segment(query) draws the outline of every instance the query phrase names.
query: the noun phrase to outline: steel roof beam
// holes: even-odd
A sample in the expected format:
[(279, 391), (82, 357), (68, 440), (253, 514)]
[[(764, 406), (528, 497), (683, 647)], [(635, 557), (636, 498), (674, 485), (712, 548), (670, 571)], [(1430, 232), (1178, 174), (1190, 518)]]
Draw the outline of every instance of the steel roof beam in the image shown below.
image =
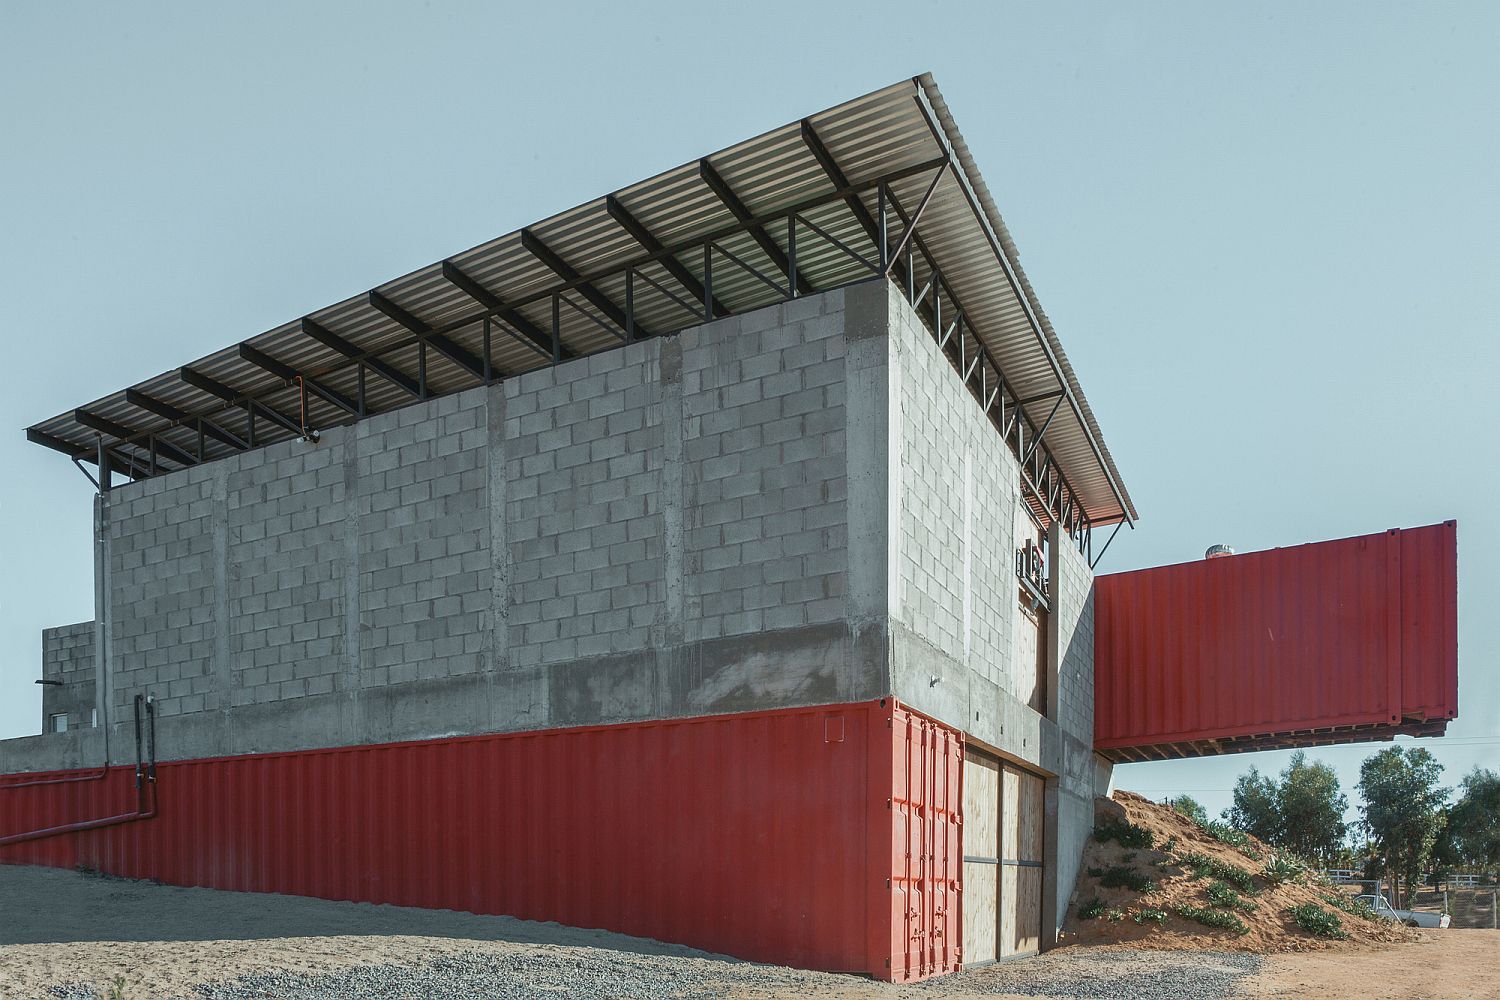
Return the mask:
[(239, 354), (242, 359), (290, 383), (300, 383), (304, 389), (355, 416), (363, 416), (360, 405), (356, 401), (310, 377), (291, 366), (243, 342), (239, 347)]
[(421, 391), (418, 381), (394, 366), (377, 358), (364, 358), (365, 352), (356, 345), (331, 331), (309, 318), (304, 317), (301, 322), (303, 332), (312, 339), (349, 359), (360, 360), (369, 369), (415, 397), (421, 398)]
[[(198, 464), (199, 458), (149, 432), (140, 430), (103, 417), (83, 409), (74, 410), (74, 418), (82, 425), (98, 432), (112, 436), (121, 441), (153, 449), (156, 454), (185, 467)], [(145, 437), (147, 444), (141, 444), (138, 439)]]
[(419, 319), (377, 291), (371, 290), (368, 294), (368, 302), (375, 309), (417, 335), (424, 342), (476, 378), (484, 382), (486, 375), (483, 361), (447, 336), (436, 332), (432, 326)]
[[(60, 452), (72, 459), (76, 465), (86, 461), (98, 464), (100, 449), (95, 445), (78, 445), (61, 438), (33, 428), (28, 428), (26, 433), (28, 441)], [(106, 445), (105, 451), (107, 462), (111, 470), (127, 475), (134, 481), (139, 470), (134, 464), (111, 452)], [(98, 487), (98, 481), (89, 476), (90, 480)]]
[[(729, 316), (731, 311), (715, 298), (707, 293), (702, 282), (697, 279), (676, 256), (666, 256), (659, 259), (662, 265), (690, 294), (697, 302), (702, 303), (707, 299), (715, 317)], [(657, 254), (665, 249), (664, 245), (650, 232), (648, 228), (633, 216), (613, 194), (606, 197), (606, 208), (609, 215), (647, 251)]]
[(59, 452), (72, 458), (85, 457), (95, 450), (85, 445), (78, 445), (57, 436), (29, 427), (26, 431), (26, 436), (28, 441)]
[[(803, 119), (801, 123), (801, 137), (827, 176), (837, 189), (850, 189), (851, 185), (843, 172), (816, 132), (809, 119)], [(858, 195), (851, 192), (844, 195), (843, 199), (867, 233), (879, 256), (881, 239), (879, 226)]]
[[(536, 350), (549, 359), (553, 356), (552, 338), (519, 312), (467, 274), (450, 261), (443, 261), (442, 266), (443, 277), (489, 310), (506, 324), (506, 331), (528, 347)], [(576, 355), (564, 345), (561, 349), (562, 358), (570, 358)]]
[(299, 421), (287, 416), (274, 408), (188, 367), (184, 366), (179, 373), (180, 378), (187, 384), (231, 404), (247, 408), (252, 414), (259, 413), (296, 435), (300, 436), (305, 432)]
[(248, 442), (222, 428), (215, 423), (188, 411), (181, 409), (135, 389), (126, 389), (125, 393), (126, 403), (179, 424), (202, 422), (203, 433), (239, 450), (246, 450), (249, 446)]
[(525, 249), (567, 282), (579, 282), (576, 287), (580, 294), (598, 309), (613, 323), (618, 326), (621, 339), (626, 339), (626, 330), (632, 328), (639, 339), (654, 335), (637, 323), (633, 323), (622, 309), (590, 282), (581, 280), (581, 274), (528, 229), (522, 229), (521, 234), (522, 244)]
[[(742, 217), (740, 211), (748, 213), (742, 204), (730, 210), (736, 214), (736, 222), (699, 237), (690, 238), (655, 253), (648, 252), (627, 263), (565, 281), (517, 300), (511, 308), (516, 309), (644, 266), (710, 242), (721, 241), (738, 233), (764, 233), (766, 227), (785, 220), (788, 215), (835, 202), (858, 190), (867, 190), (933, 169), (944, 161), (938, 159), (911, 165), (862, 183), (856, 188), (828, 191), (789, 207), (760, 216)], [(259, 445), (253, 438), (254, 417), (261, 416), (299, 437), (303, 432), (300, 422), (256, 398), (285, 390), (279, 387), (254, 394), (239, 391), (188, 366), (177, 371), (182, 382), (250, 414), (252, 427), (243, 440), (225, 431), (205, 415), (174, 407), (170, 413), (160, 408), (170, 405), (135, 389), (127, 390), (127, 402), (185, 425), (201, 424), (202, 432), (243, 451)], [(370, 350), (360, 350), (361, 355), (331, 369), (338, 370), (361, 362), (368, 365), (381, 355), (424, 343), (433, 344), (432, 330), (440, 336), (481, 322), (492, 310), (458, 318), (435, 327), (422, 323), (390, 302), (391, 306), (422, 329), (422, 333), (403, 322), (415, 335), (413, 339)], [(29, 441), (93, 462), (94, 447), (76, 445), (58, 436), (37, 430), (28, 432)], [(132, 468), (117, 454), (111, 460), (114, 467), (127, 471)], [(798, 289), (819, 291), (806, 284), (799, 274)], [(719, 193), (734, 196), (727, 188)], [(768, 245), (779, 250), (773, 240)], [(710, 166), (708, 176), (715, 176)]]
[[(751, 223), (755, 216), (706, 158), (699, 160), (700, 176), (741, 225)], [(776, 267), (785, 275), (791, 275), (791, 268), (788, 256), (761, 225), (750, 225), (747, 231)], [(816, 290), (800, 271), (797, 276), (798, 293), (802, 295), (813, 294)]]

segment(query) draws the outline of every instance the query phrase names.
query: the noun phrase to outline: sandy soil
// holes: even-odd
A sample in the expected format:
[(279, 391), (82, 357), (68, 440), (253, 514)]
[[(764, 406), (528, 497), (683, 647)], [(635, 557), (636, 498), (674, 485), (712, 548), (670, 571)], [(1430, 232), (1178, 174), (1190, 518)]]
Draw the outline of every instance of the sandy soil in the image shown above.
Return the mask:
[[(1064, 926), (1064, 941), (1084, 945), (1127, 944), (1143, 948), (1246, 951), (1264, 954), (1289, 951), (1325, 950), (1411, 941), (1414, 936), (1409, 930), (1384, 920), (1368, 920), (1338, 911), (1348, 941), (1320, 938), (1301, 930), (1287, 912), (1290, 907), (1310, 902), (1332, 911), (1322, 897), (1342, 891), (1332, 886), (1289, 882), (1274, 886), (1260, 874), (1275, 851), (1250, 837), (1255, 857), (1217, 840), (1176, 811), (1132, 793), (1119, 791), (1110, 800), (1096, 799), (1096, 823), (1123, 819), (1152, 833), (1155, 848), (1127, 849), (1114, 842), (1090, 841), (1084, 852), (1083, 867)], [(1207, 927), (1174, 914), (1176, 906), (1210, 907), (1206, 892), (1211, 878), (1196, 878), (1180, 860), (1189, 852), (1204, 855), (1244, 870), (1256, 877), (1257, 893), (1246, 901), (1253, 909), (1235, 911), (1249, 930), (1244, 934)], [(1105, 888), (1087, 871), (1121, 866), (1155, 879), (1159, 888), (1144, 895), (1125, 887)], [(1123, 915), (1124, 920), (1080, 919), (1077, 911), (1083, 903), (1096, 897)], [(1169, 913), (1164, 922), (1134, 919), (1147, 908)]]
[(1395, 946), (1268, 957), (1263, 972), (1243, 985), (1244, 996), (1258, 998), (1316, 997), (1330, 1000), (1475, 1000), (1500, 998), (1500, 930), (1418, 930), (1416, 943)]

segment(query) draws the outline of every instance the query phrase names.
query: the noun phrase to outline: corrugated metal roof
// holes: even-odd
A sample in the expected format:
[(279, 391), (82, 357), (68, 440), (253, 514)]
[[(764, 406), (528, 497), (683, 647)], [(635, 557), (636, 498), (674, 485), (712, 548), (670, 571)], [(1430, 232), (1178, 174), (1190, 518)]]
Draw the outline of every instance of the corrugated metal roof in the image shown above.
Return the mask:
[[(227, 386), (240, 400), (228, 401), (187, 382), (179, 368), (28, 428), (30, 438), (88, 461), (96, 456), (100, 419), (133, 435), (103, 433), (115, 456), (145, 476), (154, 438), (158, 471), (237, 453), (254, 426), (256, 447), (297, 435), (267, 415), (268, 407), (297, 422), (301, 390), (244, 357), (244, 347), (261, 353), (353, 400), (363, 380), (366, 412), (378, 412), (413, 402), (411, 391), (373, 371), (372, 356), (415, 380), (422, 351), (431, 396), (476, 385), (476, 376), (433, 345), (433, 332), (474, 359), (483, 354), (483, 332), (490, 318), (492, 374), (500, 378), (552, 363), (549, 345), (556, 307), (560, 345), (577, 356), (619, 346), (622, 338), (602, 306), (624, 306), (631, 267), (635, 324), (643, 334), (669, 333), (702, 322), (698, 302), (672, 272), (704, 281), (702, 254), (686, 246), (711, 239), (722, 251), (712, 270), (712, 298), (732, 313), (758, 308), (785, 297), (761, 278), (727, 262), (726, 251), (776, 279), (783, 278), (771, 252), (787, 250), (787, 232), (764, 220), (795, 209), (804, 228), (797, 237), (796, 271), (812, 290), (822, 290), (870, 278), (869, 268), (807, 227), (816, 226), (862, 255), (879, 256), (864, 226), (877, 208), (880, 182), (908, 211), (918, 204), (932, 179), (920, 169), (946, 157), (953, 167), (941, 175), (917, 231), (943, 279), (939, 295), (961, 302), (966, 328), (960, 334), (970, 357), (982, 346), (1015, 400), (1038, 400), (1022, 406), (1033, 431), (1046, 422), (1059, 393), (1063, 401), (1047, 429), (1044, 448), (1094, 526), (1137, 516), (1068, 359), (1022, 271), (1013, 242), (931, 75), (906, 80), (614, 192), (372, 289), (428, 328), (416, 333), (376, 307), (365, 292), (306, 317), (354, 347), (354, 359), (308, 335), (301, 318), (194, 361), (185, 368)], [(337, 405), (308, 392), (309, 426), (325, 427), (355, 419)], [(451, 265), (514, 310), (509, 315), (477, 300), (444, 274)], [(665, 249), (652, 253), (625, 228), (611, 209), (612, 200)], [(850, 187), (841, 193), (804, 135), (808, 125)], [(578, 274), (563, 277), (537, 255), (538, 240)], [(737, 211), (710, 182), (715, 172), (742, 206)], [(243, 399), (253, 397), (261, 413), (251, 424)], [(543, 338), (540, 348), (519, 331), (527, 324)]]

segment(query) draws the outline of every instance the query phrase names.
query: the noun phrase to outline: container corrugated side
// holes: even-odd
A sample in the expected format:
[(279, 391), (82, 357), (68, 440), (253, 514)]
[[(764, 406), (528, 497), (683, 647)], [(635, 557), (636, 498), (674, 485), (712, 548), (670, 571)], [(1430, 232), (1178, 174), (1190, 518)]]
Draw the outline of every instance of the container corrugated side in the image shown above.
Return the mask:
[[(962, 736), (887, 701), (598, 727), (161, 763), (157, 818), (0, 848), (0, 862), (75, 867), (175, 884), (514, 915), (677, 942), (757, 961), (912, 980), (957, 966), (958, 790)], [(35, 786), (39, 774), (0, 777), (0, 837), (133, 809), (135, 768), (127, 766), (99, 780)]]
[(1456, 523), (1441, 524), (1104, 576), (1096, 578), (1095, 745), (1102, 750), (1301, 733), (1295, 745), (1316, 745), (1321, 737), (1346, 738), (1332, 730), (1367, 729), (1373, 736), (1453, 719), (1457, 712), (1457, 618)]

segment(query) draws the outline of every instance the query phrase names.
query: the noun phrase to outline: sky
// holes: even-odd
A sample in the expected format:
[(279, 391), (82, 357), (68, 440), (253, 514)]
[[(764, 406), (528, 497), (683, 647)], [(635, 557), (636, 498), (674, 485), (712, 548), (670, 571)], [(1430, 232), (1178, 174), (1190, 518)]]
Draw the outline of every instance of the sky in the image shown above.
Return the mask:
[[(64, 457), (25, 442), (23, 428), (473, 245), (760, 132), (926, 70), (934, 73), (1020, 249), (1024, 266), (1076, 369), (1142, 517), (1106, 554), (1102, 573), (1197, 558), (1211, 542), (1246, 551), (1457, 518), (1460, 549), (1460, 718), (1432, 748), (1454, 783), (1471, 766), (1500, 760), (1500, 535), (1491, 512), (1500, 487), (1496, 455), (1500, 178), (1500, 4), (1018, 3), (703, 4), (281, 3), (5, 4), (0, 11), (0, 331), (7, 369), (0, 421), (0, 738), (38, 731), (41, 628), (92, 619), (91, 486)], [(1119, 767), (1116, 784), (1159, 798), (1188, 791), (1218, 814), (1245, 768), (1280, 771), (1286, 752)], [(1378, 745), (1319, 749), (1351, 792), (1359, 762)]]

